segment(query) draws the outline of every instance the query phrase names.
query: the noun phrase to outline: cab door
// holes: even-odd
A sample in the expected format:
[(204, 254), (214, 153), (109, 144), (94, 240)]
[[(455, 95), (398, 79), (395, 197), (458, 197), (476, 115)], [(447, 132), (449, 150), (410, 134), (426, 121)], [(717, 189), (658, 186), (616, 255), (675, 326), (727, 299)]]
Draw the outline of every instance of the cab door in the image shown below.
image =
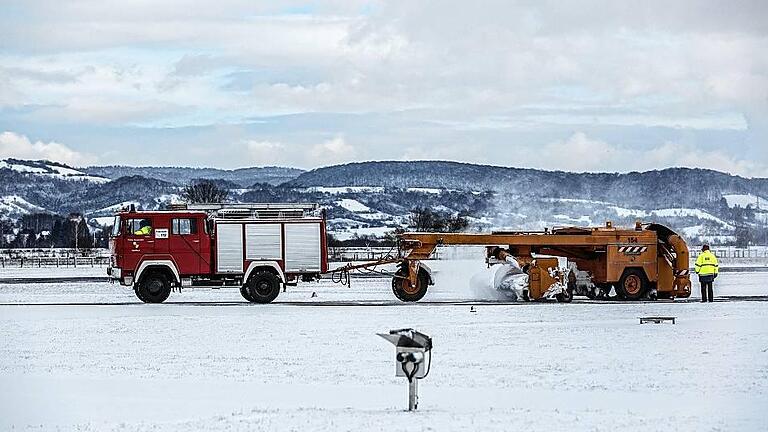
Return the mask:
[(200, 274), (201, 264), (202, 259), (201, 252), (201, 238), (202, 230), (199, 222), (199, 218), (186, 216), (187, 217), (173, 217), (171, 220), (171, 226), (169, 240), (169, 252), (174, 258), (181, 274), (184, 275), (195, 275)]
[(200, 244), (199, 253), (199, 274), (203, 275), (212, 273), (213, 271), (211, 239), (212, 235), (211, 231), (213, 225), (208, 223), (207, 217), (198, 217), (197, 221), (199, 236), (199, 246)]
[(123, 251), (125, 260), (122, 268), (135, 270), (144, 255), (155, 253), (155, 244), (153, 220), (150, 216), (132, 215), (126, 219), (123, 228), (123, 232), (125, 240)]

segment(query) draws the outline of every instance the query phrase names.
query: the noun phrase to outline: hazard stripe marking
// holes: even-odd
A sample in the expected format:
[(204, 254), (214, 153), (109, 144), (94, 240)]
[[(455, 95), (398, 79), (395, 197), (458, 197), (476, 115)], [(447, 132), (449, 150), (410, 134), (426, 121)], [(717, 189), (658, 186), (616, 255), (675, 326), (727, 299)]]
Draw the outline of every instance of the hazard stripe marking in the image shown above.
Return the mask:
[(631, 255), (640, 254), (647, 251), (648, 247), (644, 246), (621, 246), (618, 248), (618, 252)]

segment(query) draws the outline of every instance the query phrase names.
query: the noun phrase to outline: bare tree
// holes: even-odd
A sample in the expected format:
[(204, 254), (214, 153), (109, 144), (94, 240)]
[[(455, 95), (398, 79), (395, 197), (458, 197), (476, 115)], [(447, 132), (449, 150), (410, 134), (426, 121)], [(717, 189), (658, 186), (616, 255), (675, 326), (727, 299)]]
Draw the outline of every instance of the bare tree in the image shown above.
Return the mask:
[(182, 196), (185, 201), (189, 203), (220, 203), (226, 200), (229, 192), (225, 189), (221, 188), (211, 181), (207, 180), (202, 180), (188, 184), (182, 192)]
[(435, 212), (428, 208), (417, 207), (412, 210), (410, 215), (409, 226), (417, 231), (432, 232), (460, 232), (466, 230), (469, 225), (469, 221), (467, 217), (461, 214), (453, 215), (445, 215)]

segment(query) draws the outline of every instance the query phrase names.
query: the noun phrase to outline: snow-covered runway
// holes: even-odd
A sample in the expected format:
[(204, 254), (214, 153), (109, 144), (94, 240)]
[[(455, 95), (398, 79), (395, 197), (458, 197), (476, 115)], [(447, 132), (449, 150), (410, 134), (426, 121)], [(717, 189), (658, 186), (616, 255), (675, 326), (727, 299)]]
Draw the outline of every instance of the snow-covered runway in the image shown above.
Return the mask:
[[(172, 295), (173, 304), (149, 305), (139, 304), (129, 289), (103, 283), (26, 285), (0, 285), (0, 429), (23, 430), (384, 430), (766, 430), (768, 415), (768, 303), (757, 301), (723, 301), (712, 304), (674, 302), (481, 305), (448, 304), (488, 298), (459, 288), (464, 284), (440, 280), (426, 299), (444, 304), (401, 304), (393, 302), (387, 279), (353, 280), (352, 287), (333, 286), (328, 281), (292, 288), (278, 298), (286, 304), (254, 305), (245, 303), (235, 289), (195, 290)], [(415, 327), (435, 338), (433, 372), (421, 384), (420, 410), (406, 413), (406, 383), (394, 377), (392, 347), (374, 333), (400, 327)], [(737, 273), (718, 277), (719, 295), (766, 295), (768, 273)], [(638, 324), (638, 317), (648, 315), (678, 316), (677, 324)], [(355, 301), (380, 302), (386, 305), (341, 306)], [(83, 303), (79, 305), (28, 305), (28, 303)], [(327, 305), (295, 307), (302, 302), (317, 302)]]

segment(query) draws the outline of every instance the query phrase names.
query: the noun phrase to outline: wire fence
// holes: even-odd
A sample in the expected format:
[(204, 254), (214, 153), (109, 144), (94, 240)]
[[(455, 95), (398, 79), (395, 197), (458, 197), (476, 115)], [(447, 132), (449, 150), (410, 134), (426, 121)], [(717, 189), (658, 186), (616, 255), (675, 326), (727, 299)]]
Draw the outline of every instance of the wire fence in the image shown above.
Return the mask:
[[(722, 259), (763, 258), (768, 258), (768, 247), (764, 246), (752, 246), (743, 248), (735, 247), (724, 247), (712, 246), (711, 250), (717, 257)], [(701, 246), (690, 246), (691, 256), (695, 259), (701, 252)]]
[(80, 257), (72, 256), (70, 257), (20, 257), (16, 258), (0, 257), (0, 268), (30, 268), (53, 267), (107, 267), (109, 264), (109, 257), (91, 256)]
[(110, 259), (108, 249), (96, 248), (84, 248), (76, 250), (72, 248), (47, 248), (45, 249), (4, 249), (0, 250), (0, 268), (22, 268), (45, 267), (77, 267), (81, 266), (100, 267), (105, 267), (109, 265)]
[[(109, 251), (105, 249), (83, 249), (76, 251), (72, 249), (5, 249), (0, 251), (0, 268), (79, 267), (108, 267), (110, 262)], [(329, 247), (328, 252), (329, 261), (338, 262), (351, 262), (374, 261), (386, 258), (389, 254), (396, 253), (391, 247)], [(712, 250), (718, 258), (734, 263), (745, 262), (758, 262), (768, 264), (768, 247), (762, 246), (753, 246), (748, 248), (726, 247), (713, 247)], [(451, 259), (480, 258), (484, 256), (482, 250), (475, 248), (468, 248), (438, 247), (433, 255), (433, 259)], [(700, 246), (691, 246), (691, 259), (695, 260), (700, 253)]]

